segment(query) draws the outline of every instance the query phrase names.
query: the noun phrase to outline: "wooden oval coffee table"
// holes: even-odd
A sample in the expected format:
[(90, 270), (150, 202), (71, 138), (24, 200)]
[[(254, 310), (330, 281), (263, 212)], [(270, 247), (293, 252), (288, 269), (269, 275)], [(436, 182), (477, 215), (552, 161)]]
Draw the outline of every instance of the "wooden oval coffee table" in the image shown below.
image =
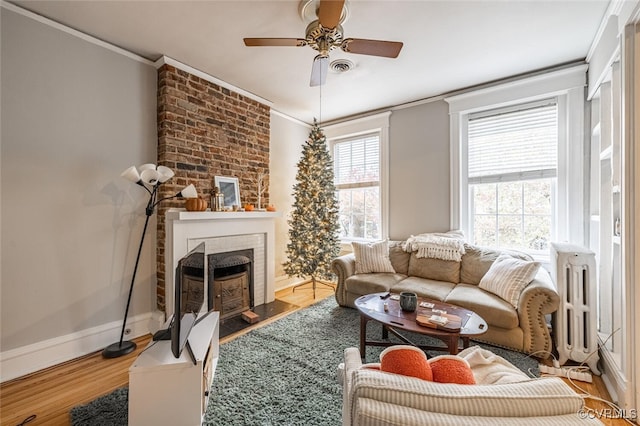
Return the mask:
[[(371, 294), (362, 296), (355, 301), (355, 306), (360, 313), (360, 352), (364, 360), (367, 346), (391, 346), (398, 343), (388, 342), (388, 333), (391, 332), (403, 342), (420, 348), (424, 350), (447, 350), (451, 354), (457, 354), (459, 350), (459, 339), (463, 341), (463, 348), (467, 348), (471, 337), (480, 335), (486, 332), (488, 327), (484, 319), (474, 312), (454, 305), (425, 298), (418, 297), (418, 309), (413, 312), (404, 312), (391, 292), (391, 297), (383, 298), (388, 292)], [(417, 315), (430, 316), (434, 310), (436, 314), (447, 312), (441, 316), (460, 317), (460, 323), (456, 325), (452, 322), (448, 324), (449, 330), (444, 326), (433, 324), (428, 326), (420, 325), (416, 322)], [(398, 331), (411, 332), (429, 336), (441, 340), (447, 346), (428, 346), (415, 344)], [(366, 333), (366, 325), (371, 319), (382, 325), (382, 340), (367, 340)], [(423, 302), (428, 305), (420, 306)], [(388, 306), (385, 311), (385, 302)]]

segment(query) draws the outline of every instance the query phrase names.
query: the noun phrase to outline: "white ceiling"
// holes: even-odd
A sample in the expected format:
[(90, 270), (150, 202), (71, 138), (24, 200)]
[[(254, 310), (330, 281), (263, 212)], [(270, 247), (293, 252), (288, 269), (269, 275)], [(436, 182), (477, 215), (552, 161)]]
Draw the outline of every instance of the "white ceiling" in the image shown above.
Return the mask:
[(330, 59), (347, 58), (356, 64), (355, 69), (343, 74), (330, 73), (323, 88), (309, 88), (309, 78), (313, 59), (317, 53), (309, 47), (244, 47), (243, 37), (304, 37), (306, 24), (298, 14), (298, 0), (214, 1), (99, 1), (95, 0), (55, 1), (28, 1), (12, 3), (152, 60), (165, 55), (272, 102), (273, 109), (308, 123), (319, 116), (325, 121), (422, 99), (459, 89), (573, 61), (585, 59), (608, 5), (608, 0), (573, 0), (433, 1), (349, 0), (349, 18), (343, 24), (345, 37), (378, 39), (405, 42), (397, 60), (332, 51)]

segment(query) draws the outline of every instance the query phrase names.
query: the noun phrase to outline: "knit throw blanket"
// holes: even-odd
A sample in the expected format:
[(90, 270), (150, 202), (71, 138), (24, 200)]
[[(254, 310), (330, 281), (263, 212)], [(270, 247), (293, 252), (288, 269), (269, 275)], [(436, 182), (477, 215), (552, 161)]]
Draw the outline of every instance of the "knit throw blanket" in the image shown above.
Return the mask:
[(452, 231), (445, 233), (429, 233), (421, 234), (408, 238), (404, 245), (405, 252), (416, 252), (416, 258), (433, 258), (460, 262), (465, 251), (463, 235), (460, 231)]

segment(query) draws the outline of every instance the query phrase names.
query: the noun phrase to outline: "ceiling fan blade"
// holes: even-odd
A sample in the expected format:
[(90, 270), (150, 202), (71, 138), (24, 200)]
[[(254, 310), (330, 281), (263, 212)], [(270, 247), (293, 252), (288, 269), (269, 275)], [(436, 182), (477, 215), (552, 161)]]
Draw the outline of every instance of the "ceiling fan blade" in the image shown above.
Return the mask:
[(329, 29), (332, 29), (337, 27), (340, 21), (344, 5), (345, 0), (321, 0), (319, 5), (318, 12), (317, 11), (319, 21), (322, 26)]
[(310, 84), (311, 87), (320, 86), (325, 84), (329, 65), (329, 60), (328, 56), (317, 55), (314, 60), (311, 73)]
[(342, 50), (346, 52), (392, 58), (396, 58), (399, 54), (403, 46), (403, 42), (397, 42), (376, 40), (360, 39), (349, 38), (344, 40), (341, 46)]
[(292, 46), (297, 47), (306, 45), (306, 40), (297, 38), (244, 38), (244, 42), (246, 46), (252, 47), (273, 46)]

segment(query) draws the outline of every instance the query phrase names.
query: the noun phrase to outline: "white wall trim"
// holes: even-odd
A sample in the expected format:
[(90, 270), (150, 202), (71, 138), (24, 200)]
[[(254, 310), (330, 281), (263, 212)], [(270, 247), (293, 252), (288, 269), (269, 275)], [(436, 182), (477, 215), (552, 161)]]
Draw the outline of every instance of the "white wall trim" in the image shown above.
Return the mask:
[(626, 382), (625, 409), (640, 409), (640, 352), (637, 345), (640, 340), (640, 317), (637, 312), (637, 307), (640, 302), (640, 268), (638, 264), (640, 260), (640, 225), (637, 212), (640, 194), (640, 151), (638, 147), (640, 143), (640, 79), (638, 75), (640, 68), (640, 22), (626, 26), (624, 40), (625, 48), (623, 76), (624, 86), (624, 134), (622, 154), (623, 189), (622, 200), (622, 249), (621, 256), (623, 260), (622, 282), (626, 293), (625, 302), (625, 323), (624, 338), (627, 343), (625, 350), (624, 374), (631, 379), (631, 383)]
[(302, 283), (310, 280), (306, 278), (294, 277), (290, 277), (286, 275), (280, 275), (282, 276), (277, 276), (275, 282), (275, 286), (276, 292), (284, 289), (289, 288)]
[(268, 106), (271, 108), (273, 106), (273, 102), (267, 100), (259, 96), (233, 85), (208, 74), (202, 71), (185, 64), (167, 56), (162, 56), (153, 64), (157, 69), (166, 64), (174, 67), (210, 82), (235, 92), (246, 97)]
[(328, 140), (329, 139), (340, 137), (350, 137), (376, 128), (389, 127), (389, 118), (392, 113), (391, 111), (386, 111), (381, 113), (373, 114), (358, 118), (321, 126)]
[(450, 176), (450, 230), (458, 230), (463, 228), (460, 212), (467, 211), (467, 201), (461, 199), (461, 191), (462, 181), (466, 179), (466, 171), (463, 175), (462, 167), (463, 165), (460, 160), (461, 157), (462, 143), (454, 143), (454, 141), (461, 141), (461, 135), (466, 134), (461, 128), (462, 124), (460, 118), (460, 114), (450, 114)]
[(584, 64), (506, 83), (499, 85), (445, 98), (450, 106), (450, 113), (468, 113), (487, 108), (498, 108), (515, 102), (522, 103), (535, 100), (544, 97), (548, 97), (564, 93), (570, 88), (582, 87), (586, 86), (586, 73), (589, 65)]
[(595, 35), (589, 50), (586, 57), (586, 61), (590, 62), (596, 50), (596, 49), (602, 38), (611, 16), (618, 16), (623, 6), (625, 0), (611, 0), (608, 5), (607, 9), (603, 15), (598, 29)]
[(598, 89), (610, 76), (610, 70), (614, 63), (620, 60), (620, 44), (618, 44), (607, 61), (605, 67), (606, 72), (601, 73), (595, 80), (588, 91), (587, 98), (588, 100), (592, 100), (596, 93)]
[(618, 405), (623, 404), (623, 401), (628, 388), (629, 383), (624, 376), (620, 368), (610, 352), (601, 350), (600, 353), (601, 358), (600, 361), (603, 365), (602, 373), (601, 377), (610, 396), (612, 401)]
[(306, 128), (311, 129), (313, 126), (310, 124), (288, 115), (272, 108), (270, 111), (273, 114), (290, 121), (298, 125), (303, 126)]
[[(88, 329), (46, 340), (0, 353), (0, 382), (11, 380), (103, 349), (108, 345), (119, 341), (123, 321), (115, 321)], [(125, 341), (148, 334), (152, 313), (150, 312), (130, 317), (127, 322), (127, 328), (132, 331), (125, 337)]]
[(440, 101), (445, 99), (446, 95), (438, 95), (414, 101), (393, 106), (389, 109), (392, 111), (400, 110), (408, 108), (412, 108), (418, 106), (435, 102)]
[(564, 111), (560, 116), (561, 126), (564, 126), (564, 132), (559, 149), (563, 149), (567, 156), (566, 161), (559, 162), (558, 173), (562, 172), (567, 183), (566, 187), (571, 189), (566, 194), (565, 207), (564, 211), (567, 216), (565, 221), (561, 222), (566, 224), (566, 230), (564, 235), (556, 229), (556, 236), (562, 236), (564, 240), (583, 246), (587, 243), (585, 221), (587, 221), (585, 197), (585, 178), (584, 173), (587, 163), (585, 155), (585, 127), (584, 123), (585, 111), (585, 86), (568, 89), (566, 96), (559, 96), (559, 105), (564, 104)]
[(3, 0), (0, 0), (0, 6), (8, 10), (34, 20), (51, 27), (86, 41), (127, 57), (136, 61), (141, 62), (147, 65), (154, 66), (154, 62), (141, 56), (117, 46), (94, 37), (64, 25), (50, 19), (27, 10)]

